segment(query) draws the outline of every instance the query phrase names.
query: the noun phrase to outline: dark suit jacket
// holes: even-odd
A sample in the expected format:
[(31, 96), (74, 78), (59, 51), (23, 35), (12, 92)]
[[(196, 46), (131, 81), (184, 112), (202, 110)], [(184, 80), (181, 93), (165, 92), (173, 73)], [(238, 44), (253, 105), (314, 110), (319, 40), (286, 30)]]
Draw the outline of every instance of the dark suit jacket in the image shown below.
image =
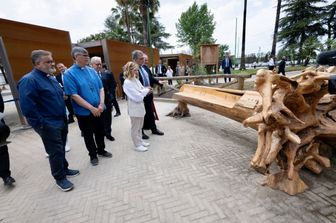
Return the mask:
[[(148, 74), (149, 78), (148, 76), (150, 84), (151, 87), (153, 87), (155, 83), (156, 84), (162, 86), (162, 84), (160, 84), (158, 80), (154, 78), (152, 73), (149, 68), (145, 65), (141, 66), (145, 69)], [(143, 84), (143, 80), (139, 70), (139, 80), (141, 83), (142, 84)]]
[(60, 73), (55, 76), (57, 81), (59, 82), (63, 90), (64, 90), (64, 85), (62, 79), (62, 75), (64, 74)]
[[(162, 64), (160, 65), (162, 66), (161, 69), (162, 73), (159, 75), (165, 75), (167, 70), (166, 67)], [(158, 74), (159, 69), (159, 65), (156, 65), (155, 70), (155, 74)]]
[(105, 103), (110, 103), (114, 98), (116, 86), (116, 82), (115, 80), (112, 72), (106, 71), (101, 74), (101, 78), (103, 85), (105, 96)]
[(226, 59), (225, 57), (222, 61), (222, 69), (226, 68), (224, 67), (228, 67), (232, 68), (232, 61), (230, 57), (229, 59), (229, 66), (225, 66), (226, 64)]

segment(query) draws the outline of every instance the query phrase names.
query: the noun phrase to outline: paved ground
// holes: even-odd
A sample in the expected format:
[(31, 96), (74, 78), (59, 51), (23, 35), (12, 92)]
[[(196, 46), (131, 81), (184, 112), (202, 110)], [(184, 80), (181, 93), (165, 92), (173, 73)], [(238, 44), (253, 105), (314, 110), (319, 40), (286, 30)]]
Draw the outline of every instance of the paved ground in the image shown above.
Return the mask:
[[(113, 159), (100, 159), (99, 165), (95, 167), (90, 165), (88, 156), (76, 122), (70, 126), (69, 139), (72, 150), (66, 155), (71, 167), (80, 169), (81, 175), (71, 179), (75, 186), (74, 191), (63, 193), (55, 185), (50, 173), (48, 161), (45, 157), (41, 140), (31, 129), (23, 130), (16, 129), (11, 136), (10, 152), (13, 176), (18, 180), (16, 186), (11, 189), (0, 186), (0, 223), (11, 222), (15, 223), (28, 222), (74, 222), (167, 222), (171, 223), (188, 222), (310, 222), (336, 222), (336, 169), (332, 168), (317, 176), (307, 171), (303, 171), (302, 176), (311, 189), (294, 197), (260, 185), (263, 176), (249, 168), (249, 161), (255, 150), (257, 142), (256, 132), (248, 128), (243, 128), (241, 124), (195, 107), (190, 107), (192, 116), (184, 119), (175, 119), (163, 116), (175, 107), (174, 103), (156, 102), (160, 117), (159, 128), (165, 132), (165, 136), (154, 136), (149, 133), (151, 146), (148, 152), (142, 153), (133, 151), (130, 135), (130, 122), (126, 112), (126, 103), (121, 101), (122, 116), (113, 119), (113, 135), (117, 140), (113, 142), (106, 141), (107, 148), (114, 154)], [(11, 104), (6, 103), (7, 119), (14, 118), (15, 110)]]

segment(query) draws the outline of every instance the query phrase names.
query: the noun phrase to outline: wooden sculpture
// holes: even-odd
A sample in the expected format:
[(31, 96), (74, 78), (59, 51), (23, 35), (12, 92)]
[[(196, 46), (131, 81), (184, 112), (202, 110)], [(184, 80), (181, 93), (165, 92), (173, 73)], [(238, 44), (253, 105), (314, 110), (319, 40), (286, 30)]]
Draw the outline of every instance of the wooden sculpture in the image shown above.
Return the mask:
[[(175, 116), (180, 110), (187, 111), (186, 103), (198, 106), (225, 116), (240, 122), (245, 126), (250, 126), (258, 130), (258, 146), (250, 164), (253, 168), (267, 176), (263, 184), (282, 190), (291, 195), (302, 192), (308, 187), (299, 176), (299, 171), (303, 166), (318, 174), (326, 167), (330, 167), (330, 160), (320, 154), (319, 149), (322, 143), (333, 144), (336, 137), (336, 104), (333, 96), (328, 94), (328, 85), (327, 81), (335, 68), (329, 68), (326, 73), (315, 69), (308, 69), (300, 74), (296, 80), (279, 75), (267, 70), (261, 70), (257, 72), (255, 84), (257, 92), (249, 91), (238, 91), (189, 86), (184, 86), (179, 93), (173, 95), (181, 102), (175, 112)], [(279, 171), (275, 173), (270, 173), (269, 167), (274, 162), (278, 165)]]

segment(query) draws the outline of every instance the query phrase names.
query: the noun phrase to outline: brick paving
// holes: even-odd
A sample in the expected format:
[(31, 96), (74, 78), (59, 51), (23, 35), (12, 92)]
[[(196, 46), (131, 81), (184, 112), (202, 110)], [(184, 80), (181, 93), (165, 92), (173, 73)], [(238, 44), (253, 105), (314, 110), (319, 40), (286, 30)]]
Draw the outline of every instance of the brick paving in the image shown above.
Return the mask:
[(336, 222), (336, 168), (330, 168), (318, 176), (306, 171), (302, 171), (302, 177), (311, 188), (304, 193), (294, 196), (259, 185), (264, 177), (249, 167), (249, 161), (255, 150), (257, 143), (256, 131), (244, 127), (239, 123), (213, 113), (194, 107), (190, 107), (192, 117), (181, 119), (175, 119), (164, 116), (175, 107), (175, 103), (155, 102), (161, 120), (156, 123), (165, 133), (164, 137), (153, 135), (149, 132), (151, 146), (147, 153), (134, 152), (130, 136), (130, 122), (126, 112), (126, 101), (120, 101), (122, 115), (113, 119), (113, 135), (117, 140), (113, 142), (106, 141), (107, 149), (113, 153), (113, 159), (100, 159), (99, 165), (94, 167), (90, 165), (88, 156), (76, 122), (69, 126), (69, 140), (72, 150), (66, 155), (71, 167), (81, 170), (81, 175), (70, 179), (75, 185), (75, 190), (65, 193), (57, 188), (51, 175), (48, 161), (45, 157), (41, 140), (31, 129), (25, 130), (16, 129), (12, 133), (10, 140), (11, 171), (17, 182), (15, 188), (6, 188), (0, 185), (0, 222), (35, 222), (73, 222), (132, 222), (137, 223), (172, 222), (197, 222), (201, 223), (214, 222)]

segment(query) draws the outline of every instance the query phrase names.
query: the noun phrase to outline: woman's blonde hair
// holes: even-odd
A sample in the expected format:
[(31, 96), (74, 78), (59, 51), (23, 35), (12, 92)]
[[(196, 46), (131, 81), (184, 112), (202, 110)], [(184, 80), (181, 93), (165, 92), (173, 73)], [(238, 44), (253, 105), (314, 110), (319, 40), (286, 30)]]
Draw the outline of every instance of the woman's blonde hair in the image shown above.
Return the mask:
[(139, 69), (138, 63), (137, 65), (135, 62), (129, 61), (131, 62), (127, 62), (124, 66), (124, 77), (128, 79), (131, 79), (135, 77), (133, 76), (132, 75), (132, 71), (136, 69)]

